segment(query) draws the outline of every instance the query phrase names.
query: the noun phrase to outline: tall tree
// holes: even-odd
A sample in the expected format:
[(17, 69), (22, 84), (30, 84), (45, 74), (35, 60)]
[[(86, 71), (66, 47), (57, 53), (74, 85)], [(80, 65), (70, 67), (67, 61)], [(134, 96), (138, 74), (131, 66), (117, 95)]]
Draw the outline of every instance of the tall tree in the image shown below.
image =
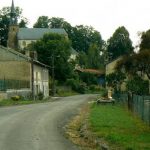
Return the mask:
[(99, 47), (98, 48), (97, 44), (91, 44), (89, 48), (87, 53), (88, 63), (88, 68), (92, 68), (97, 69), (101, 68), (102, 66), (100, 59), (101, 59)]
[(150, 30), (147, 31), (142, 33), (141, 38), (140, 50), (149, 49), (150, 51)]
[(133, 48), (132, 43), (129, 37), (129, 33), (123, 25), (122, 27), (120, 27), (115, 31), (113, 35), (108, 41), (108, 48), (107, 46), (108, 53), (111, 57), (111, 59), (114, 59), (122, 55), (129, 54), (133, 52)]
[(83, 51), (87, 53), (88, 50), (91, 44), (97, 44), (101, 50), (103, 43), (103, 41), (99, 32), (97, 31), (92, 27), (80, 25), (79, 26), (75, 26), (73, 29), (71, 38), (73, 47), (75, 49), (78, 51)]
[[(68, 62), (71, 52), (71, 45), (69, 40), (65, 38), (65, 36), (59, 34), (49, 33), (50, 34), (45, 34), (43, 38), (40, 40), (36, 42), (31, 44), (30, 47), (31, 50), (36, 50), (38, 54), (38, 60), (43, 63), (49, 65), (50, 67), (54, 67), (55, 72), (55, 76), (57, 80), (64, 82), (71, 74), (73, 69), (71, 64)], [(50, 69), (50, 73), (52, 76), (52, 69)], [(54, 58), (54, 66), (52, 66), (53, 60)]]
[(50, 17), (50, 27), (53, 28), (63, 28), (63, 26), (64, 22), (65, 22), (63, 18), (56, 17), (52, 17), (51, 19)]
[(37, 21), (33, 26), (35, 28), (49, 28), (50, 21), (48, 17), (49, 16), (40, 16)]
[[(9, 7), (5, 7), (1, 9), (0, 12), (0, 44), (6, 47), (7, 46), (8, 32), (9, 25), (10, 21), (10, 14), (11, 8)], [(26, 27), (27, 23), (27, 19), (22, 16), (22, 9), (18, 7), (15, 7), (15, 11), (18, 19), (19, 21), (19, 26), (22, 27)]]

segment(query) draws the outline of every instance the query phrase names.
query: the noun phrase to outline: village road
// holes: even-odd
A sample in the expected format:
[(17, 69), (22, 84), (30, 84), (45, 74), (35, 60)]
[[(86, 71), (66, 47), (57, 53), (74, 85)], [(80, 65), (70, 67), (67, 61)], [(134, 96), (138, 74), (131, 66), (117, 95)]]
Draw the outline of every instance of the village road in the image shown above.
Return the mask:
[(63, 136), (63, 128), (64, 126), (71, 117), (76, 114), (83, 104), (85, 104), (92, 95), (76, 95), (78, 96), (73, 96), (60, 99), (52, 102), (37, 104), (18, 106), (0, 108), (0, 150), (78, 150), (78, 148)]

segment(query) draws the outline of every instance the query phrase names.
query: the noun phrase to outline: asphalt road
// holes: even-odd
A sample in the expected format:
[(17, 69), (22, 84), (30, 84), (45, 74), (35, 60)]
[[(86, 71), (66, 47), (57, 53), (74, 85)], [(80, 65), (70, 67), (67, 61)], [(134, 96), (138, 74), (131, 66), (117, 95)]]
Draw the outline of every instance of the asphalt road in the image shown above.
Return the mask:
[(81, 107), (88, 99), (92, 95), (77, 95), (79, 96), (74, 96), (60, 99), (52, 102), (37, 104), (18, 106), (0, 108), (0, 150), (77, 150), (79, 149), (63, 136), (63, 128), (64, 126), (71, 117), (76, 114)]

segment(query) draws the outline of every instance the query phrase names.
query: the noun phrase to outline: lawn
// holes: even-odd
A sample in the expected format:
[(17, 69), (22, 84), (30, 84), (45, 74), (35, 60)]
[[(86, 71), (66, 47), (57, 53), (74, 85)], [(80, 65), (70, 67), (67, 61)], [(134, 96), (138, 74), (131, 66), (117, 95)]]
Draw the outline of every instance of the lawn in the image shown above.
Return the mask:
[(91, 110), (89, 118), (90, 126), (92, 131), (98, 138), (108, 142), (110, 147), (112, 147), (112, 149), (121, 150), (149, 150), (150, 148), (150, 128), (145, 124), (138, 118), (134, 116), (124, 108), (120, 106), (104, 105), (98, 105), (94, 104), (91, 106)]

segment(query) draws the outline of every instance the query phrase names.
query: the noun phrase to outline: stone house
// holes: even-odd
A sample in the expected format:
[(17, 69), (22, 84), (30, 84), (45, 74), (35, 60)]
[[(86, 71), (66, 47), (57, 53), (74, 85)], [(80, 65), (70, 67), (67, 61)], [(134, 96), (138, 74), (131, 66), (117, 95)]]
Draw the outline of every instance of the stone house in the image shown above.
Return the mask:
[(1, 95), (0, 98), (8, 98), (14, 94), (26, 96), (30, 94), (33, 94), (34, 96), (38, 95), (39, 92), (42, 92), (44, 95), (44, 97), (48, 97), (49, 95), (49, 79), (48, 66), (45, 65), (36, 60), (35, 60), (16, 51), (12, 49), (7, 48), (0, 46), (0, 91)]

